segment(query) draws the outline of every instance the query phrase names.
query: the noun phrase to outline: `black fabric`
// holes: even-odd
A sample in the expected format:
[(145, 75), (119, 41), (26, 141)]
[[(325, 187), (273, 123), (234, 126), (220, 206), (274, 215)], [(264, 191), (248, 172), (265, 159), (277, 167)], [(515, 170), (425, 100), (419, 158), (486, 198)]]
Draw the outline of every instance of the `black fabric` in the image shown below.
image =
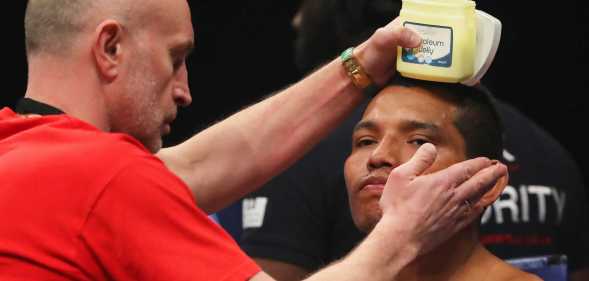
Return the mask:
[(29, 114), (50, 115), (54, 115), (63, 114), (64, 112), (59, 109), (44, 103), (36, 101), (32, 99), (28, 98), (22, 98), (17, 104), (15, 108), (15, 112), (21, 114)]
[(551, 136), (511, 106), (504, 104), (498, 108), (506, 130), (505, 151), (503, 162), (508, 165), (510, 177), (508, 186), (498, 201), (486, 211), (482, 218), (481, 239), (490, 251), (502, 258), (508, 258), (552, 254), (567, 254), (570, 269), (589, 267), (589, 211), (587, 207), (585, 187), (579, 170), (568, 152)]
[(269, 197), (262, 228), (247, 228), (243, 230), (240, 244), (246, 253), (253, 257), (270, 258), (298, 265), (310, 270), (314, 270), (348, 253), (364, 235), (356, 229), (351, 218), (343, 175), (343, 163), (351, 149), (351, 136), (353, 128), (361, 116), (365, 105), (358, 108), (339, 128), (287, 171), (275, 178), (260, 190), (248, 196), (248, 198)]
[[(581, 177), (569, 154), (549, 135), (509, 105), (499, 103), (498, 108), (505, 127), (507, 159), (503, 159), (510, 169), (510, 183), (502, 197), (484, 214), (481, 229), (481, 238), (493, 253), (504, 259), (528, 256), (563, 253), (568, 255), (570, 269), (588, 267), (589, 239), (588, 214)], [(248, 198), (269, 197), (262, 227), (243, 229), (240, 245), (250, 256), (278, 260), (298, 265), (312, 271), (343, 256), (353, 248), (364, 236), (354, 227), (350, 214), (343, 176), (343, 163), (351, 148), (352, 127), (361, 117), (361, 107), (344, 124), (299, 162)], [(562, 201), (566, 197), (561, 221), (558, 217), (557, 199)], [(542, 209), (546, 213), (542, 220)]]

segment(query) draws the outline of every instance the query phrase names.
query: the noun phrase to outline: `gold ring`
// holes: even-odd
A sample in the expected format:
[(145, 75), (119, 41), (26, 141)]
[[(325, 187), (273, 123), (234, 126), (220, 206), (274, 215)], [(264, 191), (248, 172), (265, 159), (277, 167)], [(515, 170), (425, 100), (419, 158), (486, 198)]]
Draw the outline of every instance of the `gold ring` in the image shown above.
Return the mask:
[(366, 89), (368, 87), (373, 84), (372, 80), (368, 74), (367, 74), (362, 66), (355, 57), (353, 52), (355, 48), (351, 47), (342, 52), (340, 56), (341, 61), (344, 68), (347, 74), (351, 79), (354, 85), (358, 88), (362, 90)]

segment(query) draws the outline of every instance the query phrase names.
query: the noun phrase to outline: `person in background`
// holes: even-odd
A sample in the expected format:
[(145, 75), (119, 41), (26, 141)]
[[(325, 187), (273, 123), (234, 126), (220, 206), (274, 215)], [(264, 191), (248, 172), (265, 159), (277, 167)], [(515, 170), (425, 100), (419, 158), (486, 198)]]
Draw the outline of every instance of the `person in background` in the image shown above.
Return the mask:
[[(504, 259), (545, 255), (565, 254), (568, 258), (568, 267), (573, 280), (589, 280), (589, 216), (584, 185), (578, 168), (568, 152), (549, 134), (515, 108), (502, 100), (497, 100), (497, 109), (505, 127), (503, 158), (510, 170), (510, 181), (499, 200), (487, 209), (481, 220), (480, 240), (494, 254)], [(240, 246), (268, 271), (281, 280), (289, 280), (312, 272), (322, 265), (346, 255), (364, 235), (355, 228), (350, 215), (341, 165), (349, 151), (348, 140), (355, 124), (361, 117), (364, 104), (325, 140), (299, 162), (243, 201), (244, 230), (240, 238)], [(316, 0), (304, 2), (294, 21), (298, 34), (295, 44), (296, 62), (302, 74), (315, 69), (349, 45), (361, 41), (377, 29), (381, 23), (398, 14), (401, 7), (401, 1), (379, 0), (347, 1), (343, 0)], [(488, 72), (500, 73), (494, 64)]]

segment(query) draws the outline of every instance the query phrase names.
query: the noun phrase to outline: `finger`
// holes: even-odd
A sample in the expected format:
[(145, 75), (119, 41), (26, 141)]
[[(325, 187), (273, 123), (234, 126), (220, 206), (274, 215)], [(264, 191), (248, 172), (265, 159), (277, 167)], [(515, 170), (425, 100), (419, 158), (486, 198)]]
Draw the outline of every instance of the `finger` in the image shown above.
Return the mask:
[(480, 217), (484, 208), (480, 208), (477, 206), (462, 204), (454, 202), (455, 203), (449, 204), (448, 209), (444, 211), (449, 223), (450, 230), (449, 237), (460, 231), (466, 227), (471, 224)]
[(476, 206), (467, 209), (463, 206), (462, 206), (458, 208), (458, 212), (462, 214), (459, 218), (456, 223), (455, 232), (457, 232), (470, 225), (476, 221), (479, 220), (481, 215), (485, 208), (481, 208)]
[(370, 39), (359, 45), (355, 54), (361, 65), (363, 65), (366, 73), (370, 74), (374, 82), (378, 85), (383, 85), (396, 72), (395, 63), (398, 47), (409, 48), (417, 48), (421, 43), (421, 38), (418, 33), (402, 26), (399, 20), (395, 20), (387, 25), (376, 30)]
[(463, 202), (468, 199), (474, 206), (482, 196), (482, 195), (489, 191), (502, 177), (507, 177), (507, 168), (505, 165), (496, 162), (496, 164), (488, 167), (475, 174), (475, 175), (456, 188), (455, 198), (456, 202)]
[(474, 175), (483, 169), (488, 167), (493, 163), (488, 158), (484, 157), (480, 157), (471, 159), (461, 162), (455, 164), (445, 169), (435, 172), (429, 176), (436, 178), (440, 185), (446, 189), (456, 187), (462, 184), (468, 180)]
[(406, 27), (401, 26), (398, 22), (393, 21), (386, 26), (381, 28), (377, 29), (374, 35), (374, 41), (379, 48), (388, 50), (390, 48), (398, 46), (406, 48), (414, 48), (418, 47), (421, 43), (421, 36), (417, 32), (410, 29)]
[(434, 145), (430, 143), (425, 143), (419, 147), (419, 148), (415, 153), (410, 160), (396, 168), (392, 172), (399, 176), (410, 180), (421, 174), (429, 168), (433, 164), (435, 160), (437, 155), (437, 151)]

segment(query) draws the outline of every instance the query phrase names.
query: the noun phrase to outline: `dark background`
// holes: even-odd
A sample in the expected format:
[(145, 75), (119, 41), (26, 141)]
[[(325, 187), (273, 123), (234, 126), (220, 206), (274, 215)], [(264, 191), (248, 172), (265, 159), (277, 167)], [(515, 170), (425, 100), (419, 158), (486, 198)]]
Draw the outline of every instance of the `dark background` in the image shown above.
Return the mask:
[[(559, 140), (579, 163), (586, 178), (589, 178), (589, 151), (586, 134), (588, 105), (585, 101), (589, 92), (587, 88), (589, 84), (589, 48), (586, 21), (589, 15), (579, 1), (547, 2), (477, 0), (477, 7), (499, 18), (503, 24), (502, 42), (494, 63), (484, 81), (499, 98), (513, 104)], [(190, 1), (196, 35), (196, 51), (188, 60), (188, 64), (193, 103), (188, 109), (182, 109), (173, 127), (173, 133), (164, 140), (167, 145), (178, 143), (231, 113), (299, 79), (301, 74), (296, 71), (293, 61), (293, 42), (295, 34), (290, 25), (292, 17), (297, 10), (299, 1), (293, 0), (272, 1), (260, 0), (256, 1)], [(10, 1), (10, 7), (4, 11), (12, 17), (3, 19), (6, 28), (3, 33), (4, 65), (4, 92), (0, 102), (0, 107), (11, 106), (24, 94), (26, 87), (26, 60), (25, 56), (23, 22), (26, 1)]]

